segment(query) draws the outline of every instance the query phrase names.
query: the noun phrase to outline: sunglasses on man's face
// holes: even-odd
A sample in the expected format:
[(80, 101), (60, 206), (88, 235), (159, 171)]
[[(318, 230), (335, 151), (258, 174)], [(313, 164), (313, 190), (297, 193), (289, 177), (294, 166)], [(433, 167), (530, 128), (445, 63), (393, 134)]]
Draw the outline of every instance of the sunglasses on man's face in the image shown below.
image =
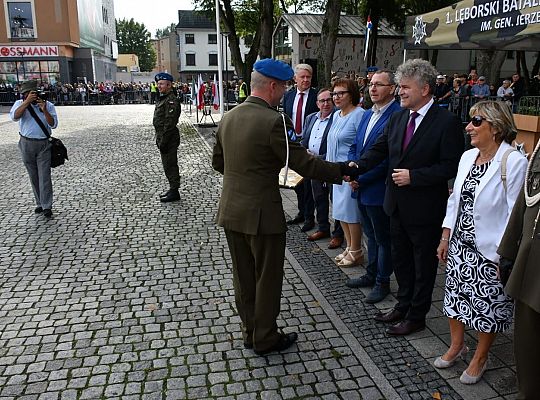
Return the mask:
[(487, 120), (486, 118), (479, 115), (476, 115), (472, 117), (470, 121), (474, 127), (479, 127), (482, 123), (482, 121)]

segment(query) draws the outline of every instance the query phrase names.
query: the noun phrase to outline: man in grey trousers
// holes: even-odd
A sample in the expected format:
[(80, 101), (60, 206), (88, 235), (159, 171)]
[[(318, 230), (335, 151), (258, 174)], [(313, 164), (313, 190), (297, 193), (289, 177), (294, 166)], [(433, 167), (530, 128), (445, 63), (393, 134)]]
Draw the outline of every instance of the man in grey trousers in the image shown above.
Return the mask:
[(57, 128), (58, 120), (54, 105), (46, 100), (39, 98), (37, 90), (37, 81), (33, 80), (24, 82), (21, 87), (23, 99), (15, 101), (10, 112), (10, 118), (14, 121), (19, 122), (20, 132), (19, 148), (21, 152), (23, 162), (28, 172), (36, 203), (35, 214), (42, 214), (47, 218), (52, 217), (52, 211), (53, 193), (51, 175), (51, 145), (45, 133), (29, 111), (30, 106), (48, 131), (50, 136), (51, 129)]

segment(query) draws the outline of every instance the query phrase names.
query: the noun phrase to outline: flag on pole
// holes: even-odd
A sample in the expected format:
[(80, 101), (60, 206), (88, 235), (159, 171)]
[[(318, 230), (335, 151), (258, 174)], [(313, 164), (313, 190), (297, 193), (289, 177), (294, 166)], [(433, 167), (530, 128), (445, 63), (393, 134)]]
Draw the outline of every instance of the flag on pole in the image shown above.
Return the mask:
[(365, 35), (364, 55), (364, 61), (366, 60), (368, 53), (370, 38), (372, 31), (372, 27), (373, 27), (370, 16), (368, 15), (366, 24)]
[(201, 74), (199, 74), (198, 81), (197, 106), (201, 111), (203, 109), (205, 104), (204, 101), (205, 85)]
[(219, 82), (216, 81), (216, 76), (214, 73), (214, 79), (212, 85), (212, 86), (213, 106), (215, 110), (218, 110), (220, 105)]

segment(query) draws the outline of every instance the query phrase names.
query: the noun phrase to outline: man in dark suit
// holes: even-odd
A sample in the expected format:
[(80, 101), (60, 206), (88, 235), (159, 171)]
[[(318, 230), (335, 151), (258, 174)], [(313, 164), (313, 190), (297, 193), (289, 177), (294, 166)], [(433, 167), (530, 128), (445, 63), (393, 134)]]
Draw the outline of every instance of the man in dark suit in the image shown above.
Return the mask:
[[(322, 159), (326, 159), (327, 139), (328, 132), (332, 124), (334, 107), (332, 97), (329, 89), (325, 88), (319, 91), (317, 95), (317, 105), (320, 111), (309, 115), (306, 119), (301, 142), (310, 154)], [(308, 236), (308, 240), (315, 241), (324, 238), (330, 237), (329, 208), (329, 188), (326, 182), (318, 180), (312, 180), (304, 179), (305, 188), (311, 188), (314, 203), (314, 207), (316, 211), (317, 227), (316, 232)]]
[[(301, 137), (305, 120), (308, 115), (318, 111), (317, 102), (317, 93), (316, 89), (311, 88), (311, 84), (313, 72), (312, 67), (308, 64), (298, 64), (295, 68), (295, 72), (294, 79), (297, 87), (288, 91), (283, 98), (283, 108), (285, 113), (291, 118), (295, 132), (297, 137)], [(291, 224), (296, 224), (304, 222), (304, 226), (300, 229), (304, 232), (308, 231), (314, 227), (314, 203), (309, 182), (305, 181), (295, 187), (295, 191), (297, 195), (298, 207), (298, 214), (291, 220), (286, 223)]]
[(393, 114), (378, 140), (357, 162), (360, 173), (367, 172), (377, 166), (388, 157), (389, 167), (383, 210), (390, 216), (390, 230), (392, 245), (392, 263), (399, 288), (397, 295), (398, 303), (390, 312), (376, 314), (375, 319), (380, 322), (395, 323), (385, 331), (390, 335), (406, 335), (425, 328), (425, 317), (429, 310), (438, 264), (436, 252), (441, 234), (441, 226), (445, 213), (448, 196), (448, 180), (455, 177), (460, 157), (465, 146), (461, 123), (457, 116), (433, 103), (433, 94), (437, 73), (433, 66), (425, 60), (416, 59), (406, 61), (396, 70), (396, 80), (400, 86), (401, 106), (406, 109)]
[(275, 110), (285, 92), (286, 81), (292, 78), (294, 72), (287, 64), (273, 59), (265, 59), (256, 62), (251, 77), (252, 95), (243, 103), (224, 115), (217, 131), (212, 161), (213, 168), (223, 174), (223, 186), (217, 216), (217, 224), (224, 228), (233, 264), (233, 281), (236, 305), (242, 324), (242, 331), (245, 348), (252, 348), (260, 355), (289, 348), (297, 339), (297, 333), (279, 333), (277, 323), (280, 307), (286, 239), (286, 227), (278, 180), (279, 172), (284, 165), (288, 165), (303, 176), (316, 178), (337, 184), (341, 183), (344, 175), (354, 175), (355, 171), (345, 163), (339, 164), (329, 163), (311, 155), (297, 142), (290, 140), (293, 130), (291, 119)]
[[(373, 287), (372, 291), (367, 295), (365, 302), (373, 304), (381, 301), (390, 293), (390, 277), (393, 271), (391, 257), (390, 222), (383, 208), (386, 185), (385, 181), (388, 173), (388, 160), (386, 159), (377, 166), (351, 183), (351, 186), (356, 193), (364, 232), (368, 239), (368, 264), (366, 268), (366, 274), (358, 278), (347, 280), (346, 285), (351, 288), (366, 287)], [(393, 73), (387, 70), (379, 70), (374, 73), (369, 84), (370, 97), (373, 102), (372, 108), (365, 112), (359, 125), (356, 138), (349, 152), (349, 159), (360, 159), (371, 147), (381, 135), (391, 116), (396, 112), (401, 110), (399, 103), (395, 101), (394, 94), (396, 86)]]

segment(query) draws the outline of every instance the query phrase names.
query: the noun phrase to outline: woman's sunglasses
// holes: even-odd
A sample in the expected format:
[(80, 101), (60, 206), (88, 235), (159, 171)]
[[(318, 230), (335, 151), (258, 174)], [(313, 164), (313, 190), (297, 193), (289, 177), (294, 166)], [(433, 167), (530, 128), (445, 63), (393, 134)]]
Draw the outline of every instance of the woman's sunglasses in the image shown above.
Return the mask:
[(486, 118), (478, 115), (476, 115), (472, 117), (470, 121), (474, 127), (479, 127), (482, 123), (482, 121), (487, 120)]

